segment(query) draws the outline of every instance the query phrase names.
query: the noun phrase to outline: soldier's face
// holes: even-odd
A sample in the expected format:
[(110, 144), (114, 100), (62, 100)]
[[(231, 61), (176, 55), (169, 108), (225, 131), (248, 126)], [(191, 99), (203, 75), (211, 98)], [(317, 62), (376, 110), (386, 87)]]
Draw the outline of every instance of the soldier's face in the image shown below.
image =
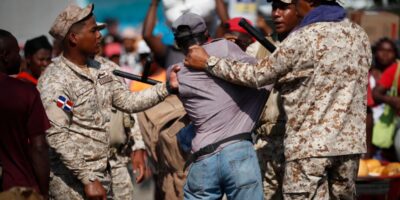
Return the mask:
[(279, 0), (274, 0), (272, 4), (272, 15), (275, 26), (276, 32), (279, 34), (283, 34), (288, 33), (294, 29), (299, 23), (300, 22), (300, 18), (297, 13), (295, 4), (289, 4), (282, 2)]
[(89, 56), (93, 56), (100, 52), (101, 48), (101, 37), (100, 30), (95, 20), (95, 17), (91, 16), (88, 20), (87, 19), (84, 25), (77, 35), (77, 45), (82, 53), (83, 53)]

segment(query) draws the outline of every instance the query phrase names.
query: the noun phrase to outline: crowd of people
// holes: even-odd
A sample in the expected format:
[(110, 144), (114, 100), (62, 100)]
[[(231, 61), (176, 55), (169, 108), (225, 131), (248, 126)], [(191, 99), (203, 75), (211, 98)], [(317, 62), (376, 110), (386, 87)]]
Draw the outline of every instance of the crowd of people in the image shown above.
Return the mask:
[[(49, 31), (55, 42), (51, 44), (45, 35), (25, 41), (22, 59), (17, 40), (8, 30), (0, 30), (0, 139), (1, 188), (0, 199), (17, 199), (19, 195), (33, 199), (135, 199), (133, 181), (139, 182), (152, 177), (156, 184), (154, 199), (233, 199), (356, 199), (356, 181), (360, 158), (374, 158), (386, 161), (400, 161), (400, 121), (396, 121), (400, 110), (398, 52), (395, 42), (384, 37), (371, 47), (367, 34), (362, 28), (346, 18), (346, 10), (336, 0), (267, 0), (272, 6), (273, 29), (267, 26), (264, 19), (254, 24), (267, 40), (277, 48), (270, 51), (239, 25), (241, 17), (232, 17), (222, 0), (214, 0), (202, 9), (175, 6), (164, 2), (169, 24), (174, 36), (174, 44), (165, 44), (161, 35), (154, 34), (160, 0), (151, 0), (141, 31), (128, 26), (120, 34), (118, 21), (110, 19), (104, 24), (96, 21), (93, 3), (83, 8), (69, 4), (56, 18)], [(392, 111), (396, 123), (389, 147), (377, 142), (376, 125), (383, 114)], [(131, 80), (114, 75), (115, 69), (136, 75), (142, 79)], [(214, 20), (211, 10), (218, 14), (218, 20)], [(149, 84), (147, 80), (154, 80), (158, 84)], [(106, 29), (104, 37), (99, 32)]]

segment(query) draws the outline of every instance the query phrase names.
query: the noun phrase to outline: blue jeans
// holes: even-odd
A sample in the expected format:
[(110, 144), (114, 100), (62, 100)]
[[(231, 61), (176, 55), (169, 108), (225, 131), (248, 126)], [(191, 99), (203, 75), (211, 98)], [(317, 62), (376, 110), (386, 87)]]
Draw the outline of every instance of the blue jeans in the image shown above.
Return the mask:
[(239, 141), (225, 147), (219, 152), (193, 163), (190, 168), (186, 183), (184, 187), (184, 200), (190, 200), (205, 199), (210, 200), (221, 199), (224, 193), (229, 200), (262, 200), (263, 198), (262, 180), (259, 165), (255, 151), (251, 142), (247, 141)]

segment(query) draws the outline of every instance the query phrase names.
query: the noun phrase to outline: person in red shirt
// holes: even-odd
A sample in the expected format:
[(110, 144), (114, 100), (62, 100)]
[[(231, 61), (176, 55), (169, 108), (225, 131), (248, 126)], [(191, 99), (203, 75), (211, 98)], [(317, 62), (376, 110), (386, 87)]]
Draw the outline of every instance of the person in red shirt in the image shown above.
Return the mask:
[(24, 48), (24, 53), (27, 65), (26, 69), (18, 74), (16, 78), (23, 80), (33, 83), (35, 85), (37, 85), (37, 81), (41, 74), (47, 66), (51, 63), (52, 47), (45, 36), (40, 36), (27, 41)]
[[(388, 40), (390, 45), (386, 45), (387, 47), (384, 45), (381, 45), (381, 51), (387, 55), (382, 57), (387, 61), (386, 64), (386, 68), (380, 76), (380, 78), (372, 92), (373, 97), (375, 104), (383, 103), (388, 105), (392, 107), (399, 116), (400, 112), (400, 96), (394, 96), (394, 97), (387, 95), (388, 92), (391, 88), (393, 84), (395, 77), (396, 71), (398, 67), (396, 60), (397, 54), (397, 50), (394, 43)], [(395, 138), (394, 147), (396, 151), (397, 161), (400, 161), (400, 129), (398, 129)], [(400, 93), (400, 77), (397, 89), (399, 95)], [(396, 55), (391, 56), (390, 52), (394, 53)], [(394, 159), (389, 159), (392, 160)]]
[(49, 168), (48, 147), (45, 137), (45, 132), (50, 126), (49, 122), (42, 104), (39, 93), (34, 85), (22, 81), (8, 76), (18, 73), (20, 62), (19, 49), (16, 38), (12, 34), (7, 31), (0, 29), (0, 114), (0, 160), (3, 166), (3, 174), (2, 189), (7, 190), (13, 187), (27, 187), (32, 188), (42, 195), (47, 200), (49, 184)]
[(367, 99), (367, 142), (368, 152), (363, 156), (366, 158), (371, 158), (373, 157), (384, 160), (395, 160), (394, 149), (378, 149), (372, 145), (372, 134), (374, 123), (379, 117), (383, 112), (384, 104), (375, 101), (373, 97), (372, 90), (377, 86), (383, 72), (389, 67), (396, 63), (396, 59), (398, 54), (395, 43), (387, 37), (384, 37), (379, 40), (372, 48), (374, 59), (374, 64), (371, 68), (369, 72), (368, 78)]

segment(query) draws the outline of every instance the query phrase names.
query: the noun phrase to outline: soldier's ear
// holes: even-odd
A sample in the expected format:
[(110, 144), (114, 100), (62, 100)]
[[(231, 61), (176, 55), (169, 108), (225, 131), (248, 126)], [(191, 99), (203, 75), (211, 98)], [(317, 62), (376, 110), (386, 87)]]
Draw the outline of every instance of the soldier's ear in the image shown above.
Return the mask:
[(67, 37), (68, 41), (72, 46), (76, 46), (76, 45), (78, 42), (78, 38), (79, 38), (78, 34), (74, 32), (69, 32), (71, 33), (68, 33)]

